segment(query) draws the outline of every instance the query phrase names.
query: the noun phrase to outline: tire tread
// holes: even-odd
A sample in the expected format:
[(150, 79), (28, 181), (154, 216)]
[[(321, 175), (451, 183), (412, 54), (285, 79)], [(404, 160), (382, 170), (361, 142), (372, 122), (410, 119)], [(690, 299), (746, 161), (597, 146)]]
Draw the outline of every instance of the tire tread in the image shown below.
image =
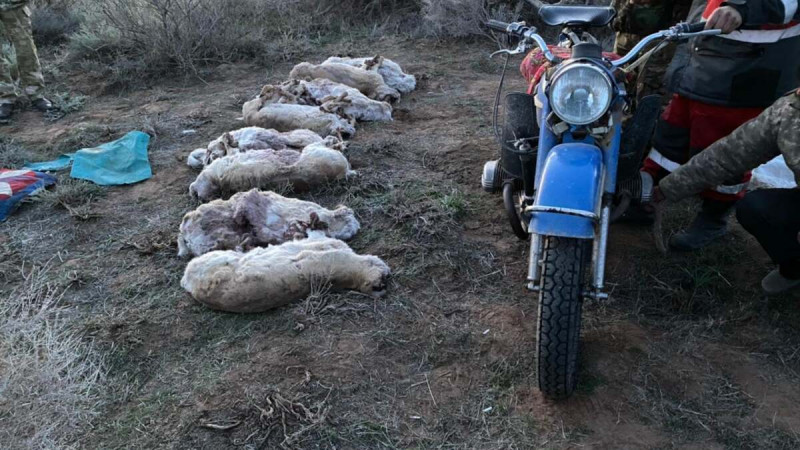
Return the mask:
[(569, 397), (573, 392), (577, 384), (583, 277), (586, 247), (581, 240), (546, 236), (544, 245), (539, 303), (538, 344), (537, 360), (539, 388), (547, 397), (559, 399)]

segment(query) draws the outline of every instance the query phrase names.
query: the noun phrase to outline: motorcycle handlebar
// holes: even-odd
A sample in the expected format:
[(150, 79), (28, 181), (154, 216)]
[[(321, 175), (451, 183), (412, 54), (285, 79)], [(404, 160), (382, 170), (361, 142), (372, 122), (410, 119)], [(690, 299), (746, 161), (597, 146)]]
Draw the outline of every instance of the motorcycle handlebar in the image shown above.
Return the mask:
[(690, 24), (686, 23), (682, 23), (677, 25), (678, 31), (682, 33), (697, 33), (703, 31), (705, 28), (706, 24), (705, 20), (700, 22)]
[(664, 40), (669, 40), (673, 41), (684, 40), (694, 37), (701, 36), (712, 36), (720, 34), (722, 31), (715, 29), (709, 30), (705, 30), (706, 22), (702, 21), (693, 24), (681, 23), (674, 26), (667, 30), (660, 31), (644, 38), (632, 49), (623, 57), (612, 62), (615, 67), (623, 66), (632, 60), (638, 57), (639, 53), (653, 41)]
[(507, 32), (510, 24), (501, 21), (495, 20), (488, 20), (485, 24), (487, 27), (495, 31), (502, 32)]

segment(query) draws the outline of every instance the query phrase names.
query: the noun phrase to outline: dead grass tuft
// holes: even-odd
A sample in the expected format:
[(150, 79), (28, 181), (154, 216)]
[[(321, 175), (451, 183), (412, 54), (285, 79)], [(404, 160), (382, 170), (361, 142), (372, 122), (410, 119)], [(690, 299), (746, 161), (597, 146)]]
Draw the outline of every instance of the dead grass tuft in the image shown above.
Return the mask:
[(66, 177), (62, 177), (62, 181), (53, 188), (49, 190), (45, 190), (38, 194), (37, 199), (46, 205), (51, 208), (61, 208), (67, 210), (70, 215), (79, 220), (89, 220), (95, 218), (100, 217), (100, 213), (94, 210), (92, 205), (95, 200), (106, 195), (108, 189), (90, 182)]
[(34, 156), (33, 152), (21, 145), (11, 137), (0, 135), (0, 168), (13, 169), (19, 169), (26, 163), (31, 161)]
[(0, 429), (0, 440), (5, 448), (64, 448), (74, 443), (99, 412), (106, 373), (103, 358), (96, 354), (92, 345), (84, 341), (81, 335), (71, 329), (67, 317), (69, 310), (59, 305), (64, 292), (50, 285), (48, 267), (35, 267), (24, 275), (25, 279), (0, 305), (0, 415), (3, 425)]

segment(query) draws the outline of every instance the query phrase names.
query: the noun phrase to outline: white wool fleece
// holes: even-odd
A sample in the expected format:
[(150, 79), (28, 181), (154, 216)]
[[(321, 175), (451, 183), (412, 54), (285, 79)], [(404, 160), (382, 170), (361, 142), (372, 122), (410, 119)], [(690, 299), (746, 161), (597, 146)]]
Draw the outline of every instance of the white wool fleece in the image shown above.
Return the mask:
[(312, 234), (309, 238), (266, 248), (256, 248), (247, 253), (231, 251), (214, 251), (194, 259), (188, 264), (180, 285), (198, 301), (213, 309), (232, 312), (247, 313), (263, 312), (307, 297), (315, 287), (329, 286), (336, 290), (356, 290), (369, 295), (380, 296), (385, 293), (390, 269), (381, 259), (370, 255), (363, 256), (356, 253), (341, 241)]
[(216, 250), (250, 249), (256, 247), (279, 244), (299, 238), (305, 238), (311, 231), (318, 230), (328, 237), (346, 240), (351, 238), (358, 232), (360, 225), (352, 209), (340, 206), (333, 210), (326, 209), (314, 203), (285, 197), (273, 192), (262, 192), (254, 189), (247, 192), (238, 193), (228, 200), (216, 200), (203, 205), (185, 215), (180, 226), (178, 244), (180, 257), (198, 256)]

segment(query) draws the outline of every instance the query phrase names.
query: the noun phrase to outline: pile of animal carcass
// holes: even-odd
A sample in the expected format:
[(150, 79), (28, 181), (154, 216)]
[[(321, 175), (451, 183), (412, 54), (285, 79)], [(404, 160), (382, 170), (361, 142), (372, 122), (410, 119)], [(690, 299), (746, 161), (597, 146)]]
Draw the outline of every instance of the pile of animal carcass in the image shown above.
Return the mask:
[(328, 209), (314, 203), (285, 197), (269, 190), (290, 185), (295, 193), (356, 175), (342, 151), (346, 149), (346, 139), (354, 135), (357, 121), (392, 121), (392, 102), (416, 88), (415, 76), (405, 74), (399, 65), (385, 58), (341, 58), (333, 57), (318, 65), (300, 63), (291, 71), (290, 80), (278, 85), (265, 85), (258, 96), (243, 106), (244, 122), (248, 127), (226, 133), (188, 156), (188, 165), (202, 171), (190, 187), (190, 194), (206, 203), (184, 216), (178, 240), (179, 256), (193, 258), (186, 268), (181, 284), (196, 300), (212, 308), (232, 312), (260, 312), (306, 298), (318, 286), (343, 290), (355, 290), (378, 297), (385, 292), (390, 269), (381, 259), (370, 255), (358, 255), (343, 241), (354, 236), (361, 227), (353, 211), (345, 206)]

